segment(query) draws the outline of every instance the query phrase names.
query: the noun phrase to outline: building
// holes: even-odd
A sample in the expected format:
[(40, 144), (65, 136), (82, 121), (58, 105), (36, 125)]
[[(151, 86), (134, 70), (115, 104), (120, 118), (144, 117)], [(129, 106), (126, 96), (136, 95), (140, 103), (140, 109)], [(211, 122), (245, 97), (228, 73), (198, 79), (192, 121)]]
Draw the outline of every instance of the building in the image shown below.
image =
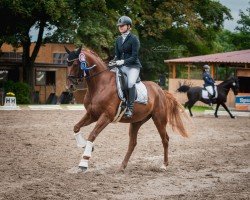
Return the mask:
[[(216, 81), (217, 84), (226, 79), (230, 75), (235, 74), (239, 79), (240, 88), (239, 93), (236, 98), (231, 90), (228, 96), (227, 103), (228, 107), (233, 107), (239, 110), (250, 110), (250, 49), (246, 50), (236, 51), (231, 52), (206, 55), (190, 57), (174, 59), (164, 60), (169, 68), (169, 91), (176, 94), (176, 96), (181, 103), (185, 103), (187, 100), (186, 94), (180, 94), (175, 92), (181, 83), (185, 82), (194, 86), (203, 86), (203, 80), (201, 80), (202, 66), (206, 64), (210, 65), (211, 69), (211, 74)], [(205, 105), (200, 102), (195, 105)]]
[[(68, 44), (48, 43), (48, 44), (41, 46), (37, 57), (35, 61), (35, 76), (34, 80), (35, 86), (34, 90), (36, 95), (38, 95), (39, 103), (45, 103), (48, 99), (50, 95), (54, 93), (58, 97), (66, 90), (67, 78), (67, 64), (66, 62), (67, 54), (65, 51), (64, 46), (71, 50), (75, 49), (75, 46), (72, 44)], [(23, 82), (23, 72), (21, 60), (22, 58), (22, 48), (13, 48), (11, 45), (3, 44), (1, 48), (0, 57), (0, 81), (12, 80), (16, 82), (18, 81)], [(36, 44), (32, 43), (31, 48), (31, 53), (35, 45)]]

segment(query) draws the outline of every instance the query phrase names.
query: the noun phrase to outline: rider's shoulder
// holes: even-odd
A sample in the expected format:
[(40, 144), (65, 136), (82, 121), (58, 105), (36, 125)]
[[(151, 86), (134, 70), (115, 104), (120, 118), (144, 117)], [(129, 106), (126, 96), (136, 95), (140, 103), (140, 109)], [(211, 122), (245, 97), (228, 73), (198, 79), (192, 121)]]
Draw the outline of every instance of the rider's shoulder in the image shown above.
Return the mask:
[(138, 40), (139, 40), (138, 36), (132, 33), (130, 33), (131, 38)]
[(123, 37), (120, 35), (116, 37), (116, 41), (117, 41), (121, 38)]

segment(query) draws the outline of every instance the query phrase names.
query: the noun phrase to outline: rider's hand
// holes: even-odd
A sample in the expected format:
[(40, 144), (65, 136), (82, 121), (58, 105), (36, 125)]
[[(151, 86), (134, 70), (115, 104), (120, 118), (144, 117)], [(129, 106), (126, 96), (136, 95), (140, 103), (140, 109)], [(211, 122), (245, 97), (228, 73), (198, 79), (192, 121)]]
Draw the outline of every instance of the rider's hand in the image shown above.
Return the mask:
[(120, 66), (124, 64), (124, 60), (117, 60), (116, 63), (119, 67)]

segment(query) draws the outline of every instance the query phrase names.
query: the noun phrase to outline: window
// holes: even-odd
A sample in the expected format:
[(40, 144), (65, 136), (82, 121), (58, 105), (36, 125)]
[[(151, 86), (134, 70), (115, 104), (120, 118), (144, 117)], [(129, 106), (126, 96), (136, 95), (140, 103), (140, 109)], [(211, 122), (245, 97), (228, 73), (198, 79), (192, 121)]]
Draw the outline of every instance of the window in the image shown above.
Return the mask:
[(56, 64), (66, 65), (67, 64), (67, 60), (66, 62), (68, 54), (66, 53), (53, 53), (53, 63)]
[(15, 60), (15, 61), (23, 59), (22, 58), (22, 53), (20, 52), (2, 52), (0, 55), (0, 59), (11, 60)]
[(6, 70), (0, 70), (0, 82), (3, 81), (7, 81), (8, 73), (8, 71)]
[(55, 79), (56, 72), (54, 71), (36, 71), (36, 85), (41, 85), (39, 86), (45, 85), (43, 86), (48, 85), (55, 85), (56, 80)]

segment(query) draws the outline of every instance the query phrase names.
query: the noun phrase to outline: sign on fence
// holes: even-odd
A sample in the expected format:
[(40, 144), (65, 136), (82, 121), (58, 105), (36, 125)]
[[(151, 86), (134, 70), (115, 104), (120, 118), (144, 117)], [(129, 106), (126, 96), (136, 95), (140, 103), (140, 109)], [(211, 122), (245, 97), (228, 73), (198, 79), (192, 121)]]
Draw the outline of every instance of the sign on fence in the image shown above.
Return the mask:
[(236, 96), (235, 102), (236, 104), (236, 106), (235, 106), (237, 110), (250, 110), (250, 95), (246, 94), (247, 95), (240, 95)]
[(16, 97), (5, 97), (5, 101), (4, 106), (12, 107), (16, 107)]

